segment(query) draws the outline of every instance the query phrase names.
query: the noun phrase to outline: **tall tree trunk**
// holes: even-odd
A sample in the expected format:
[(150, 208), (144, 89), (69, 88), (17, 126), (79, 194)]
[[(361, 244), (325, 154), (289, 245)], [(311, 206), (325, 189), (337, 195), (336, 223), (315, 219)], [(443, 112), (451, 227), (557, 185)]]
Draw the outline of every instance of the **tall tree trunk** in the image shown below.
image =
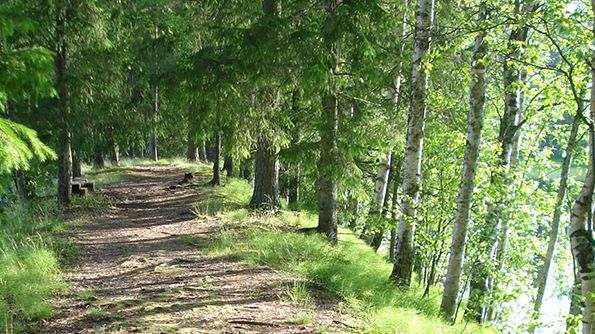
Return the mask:
[(192, 129), (189, 129), (187, 137), (187, 148), (186, 157), (189, 162), (196, 162), (198, 158), (197, 155), (198, 151), (195, 145), (194, 137), (193, 134)]
[[(570, 226), (570, 242), (572, 249), (572, 254), (577, 268), (581, 283), (581, 290), (584, 301), (584, 305), (582, 315), (582, 334), (591, 334), (595, 329), (595, 281), (594, 244), (592, 228), (592, 206), (593, 194), (595, 186), (595, 141), (595, 108), (595, 50), (592, 50), (590, 62), (591, 68), (590, 122), (589, 127), (589, 133), (590, 137), (589, 146), (589, 165), (587, 175), (583, 187), (576, 200), (573, 208)], [(595, 30), (595, 0), (592, 0), (593, 27)], [(595, 40), (595, 35), (591, 37)]]
[[(317, 231), (326, 235), (332, 245), (337, 243), (338, 216), (337, 213), (338, 208), (337, 193), (337, 182), (333, 167), (336, 163), (337, 159), (338, 112), (338, 101), (335, 95), (327, 95), (322, 98), (323, 112), (322, 117), (323, 124), (320, 130), (321, 146), (319, 166), (319, 213)], [(336, 6), (331, 6), (333, 14)], [(333, 0), (330, 2), (337, 5)]]
[(198, 157), (201, 162), (208, 162), (207, 154), (206, 149), (206, 144), (204, 140), (203, 140), (199, 142), (198, 151)]
[(575, 327), (574, 321), (569, 321), (570, 319), (574, 319), (580, 316), (582, 312), (581, 300), (582, 298), (581, 285), (581, 281), (580, 276), (576, 269), (576, 264), (573, 257), (573, 270), (574, 278), (572, 287), (571, 292), (570, 304), (569, 309), (569, 319), (567, 319), (566, 328), (567, 332), (571, 334), (570, 329)]
[[(289, 167), (288, 194), (288, 204), (293, 204), (299, 202), (299, 188), (300, 184), (301, 164), (300, 162), (294, 162)], [(301, 140), (301, 131), (299, 122), (298, 118), (299, 110), (299, 95), (296, 89), (292, 95), (292, 112), (294, 127), (291, 145), (298, 145)]]
[(398, 232), (394, 265), (391, 278), (399, 287), (406, 287), (410, 285), (415, 252), (414, 243), (416, 212), (415, 208), (418, 202), (420, 186), (422, 153), (423, 149), (423, 138), (425, 123), (427, 103), (426, 102), (428, 83), (426, 60), (426, 56), (430, 48), (430, 31), (432, 26), (434, 13), (434, 0), (419, 0), (418, 10), (416, 15), (415, 34), (415, 42), (411, 86), (411, 99), (407, 130), (406, 146), (404, 159), (403, 180), (403, 190), (404, 194), (401, 205), (401, 217)]
[(186, 157), (189, 162), (197, 162), (198, 158), (198, 147), (197, 149), (194, 133), (193, 124), (192, 126), (193, 111), (192, 102), (188, 107), (187, 112), (188, 110), (188, 125), (187, 142), (187, 146)]
[(379, 226), (375, 226), (381, 217), (382, 208), (387, 194), (388, 185), (390, 170), (391, 169), (390, 162), (392, 158), (392, 152), (389, 151), (385, 159), (380, 162), (378, 166), (374, 184), (373, 193), (370, 203), (370, 207), (368, 215), (369, 220), (364, 228), (360, 237), (370, 245), (374, 244), (373, 243), (374, 236), (378, 234), (377, 230)]
[(58, 191), (57, 195), (58, 205), (63, 208), (68, 207), (71, 202), (72, 161), (71, 140), (71, 136), (69, 124), (70, 112), (70, 93), (66, 75), (68, 64), (68, 44), (66, 34), (66, 11), (64, 2), (60, 1), (56, 7), (56, 34), (57, 50), (55, 58), (56, 74), (56, 81), (59, 100), (59, 114), (57, 118), (59, 123), (57, 145), (56, 149), (58, 157)]
[(75, 152), (73, 150), (73, 170), (72, 175), (74, 180), (74, 178), (82, 177), (81, 158), (80, 153), (79, 151)]
[(220, 164), (221, 142), (221, 135), (219, 131), (215, 134), (214, 142), (213, 157), (213, 177), (211, 181), (210, 182), (211, 185), (215, 186), (219, 186), (220, 184)]
[(149, 155), (151, 159), (155, 161), (159, 160), (156, 138), (157, 126), (157, 118), (159, 110), (159, 84), (156, 82), (152, 82), (151, 85), (152, 98), (151, 123), (151, 127), (149, 139)]
[[(257, 138), (257, 151), (255, 159), (255, 172), (253, 190), (253, 194), (249, 206), (254, 209), (264, 208), (269, 209), (281, 207), (279, 196), (279, 163), (275, 148), (271, 140), (262, 128)], [(263, 13), (266, 16), (274, 17), (279, 15), (279, 2), (276, 0), (262, 0)]]
[(105, 167), (105, 160), (104, 155), (103, 153), (99, 147), (96, 147), (94, 155), (93, 166), (96, 169), (101, 169)]
[[(521, 119), (523, 92), (522, 86), (524, 75), (523, 66), (516, 61), (524, 56), (522, 46), (527, 42), (529, 29), (527, 25), (514, 26), (509, 35), (507, 49), (503, 65), (503, 80), (505, 100), (504, 112), (501, 118), (498, 139), (501, 148), (501, 152), (496, 170), (491, 177), (491, 186), (497, 188), (499, 198), (493, 203), (488, 203), (488, 212), (482, 238), (486, 240), (485, 244), (492, 247), (487, 252), (491, 261), (475, 264), (470, 282), (471, 293), (467, 306), (467, 318), (471, 318), (480, 323), (484, 323), (492, 312), (490, 305), (484, 305), (487, 296), (493, 293), (496, 278), (500, 270), (504, 265), (504, 254), (506, 250), (508, 238), (508, 223), (504, 216), (505, 208), (509, 203), (514, 192), (511, 188), (512, 178), (510, 171), (513, 166), (513, 162), (517, 160), (514, 156), (520, 135), (519, 130), (523, 123)], [(515, 0), (514, 16), (525, 17), (538, 8), (536, 0)]]
[[(398, 211), (399, 207), (399, 188), (402, 182), (402, 175), (401, 177), (403, 160), (400, 156), (395, 159), (393, 154), (393, 167), (394, 173), (393, 180), (392, 199), (391, 210), (392, 214), (391, 219), (395, 222), (400, 215)], [(389, 258), (389, 260), (394, 264), (395, 257), (397, 234), (398, 233), (396, 228), (392, 227), (390, 230)]]
[(230, 155), (226, 155), (224, 158), (224, 161), (223, 168), (226, 172), (226, 176), (228, 177), (232, 177), (234, 176), (233, 169), (233, 160), (231, 156)]
[(240, 165), (240, 176), (244, 179), (249, 181), (252, 179), (251, 172), (251, 168), (252, 164), (249, 158), (245, 158), (247, 159), (242, 159)]
[[(578, 114), (574, 117), (562, 164), (561, 174), (553, 214), (549, 236), (548, 245), (544, 259), (544, 263), (539, 274), (537, 288), (537, 293), (534, 305), (532, 320), (529, 326), (529, 333), (534, 333), (537, 326), (536, 321), (538, 321), (541, 307), (543, 302), (549, 272), (554, 256), (555, 247), (557, 240), (560, 225), (562, 206), (567, 192), (567, 188), (569, 173), (573, 150), (575, 145), (579, 127), (580, 119), (580, 115)], [(582, 112), (582, 101), (579, 106), (578, 113)]]
[(112, 149), (111, 162), (113, 166), (118, 166), (119, 164), (120, 159), (119, 146), (118, 144), (113, 144)]
[(250, 203), (250, 208), (275, 208), (281, 206), (279, 198), (279, 185), (278, 181), (279, 171), (279, 163), (271, 144), (262, 132), (257, 139), (257, 151), (255, 161), (254, 188), (252, 197)]
[(384, 198), (382, 205), (381, 217), (384, 219), (381, 223), (378, 229), (374, 231), (370, 245), (377, 253), (382, 244), (386, 230), (386, 223), (384, 220), (390, 218), (390, 211), (391, 211), (388, 207), (391, 196), (388, 188), (390, 187), (391, 182), (394, 182), (393, 179), (399, 179), (399, 174), (398, 170), (394, 166), (396, 161), (394, 155), (390, 154), (389, 164), (390, 164)]
[[(468, 116), (468, 124), (467, 141), (461, 181), (458, 193), (457, 209), (455, 219), (449, 258), (441, 305), (441, 310), (445, 319), (450, 322), (454, 322), (460, 286), (470, 213), (473, 196), (475, 176), (479, 157), (483, 123), (485, 99), (485, 63), (486, 45), (484, 41), (486, 32), (482, 29), (476, 37), (472, 69), (472, 77), (470, 89), (470, 108)], [(481, 7), (477, 27), (481, 27), (487, 16), (485, 5)]]
[[(338, 202), (337, 198), (338, 186), (336, 173), (333, 167), (338, 163), (338, 149), (337, 145), (338, 131), (338, 99), (337, 95), (338, 91), (337, 83), (334, 81), (328, 92), (324, 93), (321, 98), (322, 113), (321, 116), (321, 125), (319, 129), (320, 143), (319, 178), (318, 183), (318, 207), (319, 209), (317, 231), (325, 235), (333, 246), (337, 244), (338, 216)], [(336, 36), (324, 34), (323, 40), (327, 46), (327, 52), (331, 62), (328, 68), (332, 74), (337, 72), (338, 61), (339, 57)], [(337, 0), (328, 0), (326, 12), (327, 20), (332, 22), (336, 21)]]
[(290, 165), (290, 174), (288, 186), (288, 203), (289, 205), (297, 203), (299, 200), (299, 187), (300, 183), (301, 165), (299, 162), (294, 164)]

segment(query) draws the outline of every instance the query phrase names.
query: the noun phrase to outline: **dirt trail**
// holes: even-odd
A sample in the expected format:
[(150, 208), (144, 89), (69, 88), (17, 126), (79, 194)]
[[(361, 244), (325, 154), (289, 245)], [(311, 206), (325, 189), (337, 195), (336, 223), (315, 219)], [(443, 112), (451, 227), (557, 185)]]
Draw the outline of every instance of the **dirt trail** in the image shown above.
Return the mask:
[[(197, 220), (191, 210), (200, 195), (190, 188), (168, 189), (168, 185), (180, 180), (184, 171), (173, 167), (148, 166), (132, 168), (126, 181), (103, 187), (102, 192), (116, 199), (114, 205), (89, 219), (69, 236), (80, 246), (81, 253), (67, 270), (67, 279), (72, 288), (71, 293), (55, 301), (57, 315), (46, 324), (43, 333), (315, 333), (324, 328), (335, 333), (332, 311), (318, 308), (301, 307), (280, 299), (292, 279), (288, 275), (266, 268), (252, 268), (227, 258), (210, 257), (180, 240), (182, 236), (189, 235), (207, 238), (219, 228), (217, 219)], [(311, 322), (299, 320), (307, 315)]]

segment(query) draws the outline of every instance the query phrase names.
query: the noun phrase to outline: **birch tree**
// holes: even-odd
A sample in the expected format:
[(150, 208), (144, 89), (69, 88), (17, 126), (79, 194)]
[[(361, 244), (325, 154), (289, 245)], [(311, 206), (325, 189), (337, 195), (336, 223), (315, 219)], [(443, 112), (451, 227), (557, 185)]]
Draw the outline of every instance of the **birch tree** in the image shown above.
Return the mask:
[(427, 70), (427, 55), (430, 48), (430, 31), (433, 23), (434, 11), (434, 0), (419, 0), (416, 16), (415, 31), (415, 41), (411, 82), (411, 98), (407, 129), (406, 143), (403, 166), (403, 193), (401, 205), (401, 215), (396, 244), (395, 259), (391, 278), (399, 287), (409, 287), (413, 268), (416, 209), (418, 203), (421, 179), (421, 166), (425, 123), (427, 104), (428, 75)]
[[(589, 121), (589, 161), (587, 175), (582, 189), (576, 199), (572, 212), (572, 216), (570, 226), (570, 241), (572, 250), (572, 254), (576, 263), (581, 283), (581, 292), (584, 299), (584, 303), (582, 315), (582, 334), (588, 334), (592, 333), (595, 326), (595, 275), (593, 238), (591, 222), (593, 193), (595, 186), (595, 128), (593, 122), (595, 119), (595, 50), (592, 48), (590, 61), (591, 73), (590, 117)], [(595, 16), (595, 0), (591, 0), (593, 15)], [(593, 27), (595, 31), (595, 17), (593, 21)], [(595, 33), (592, 39), (595, 40)]]
[[(459, 294), (469, 219), (473, 196), (475, 178), (479, 156), (482, 133), (486, 94), (485, 85), (486, 55), (485, 30), (481, 30), (476, 37), (471, 71), (472, 77), (470, 88), (470, 107), (468, 118), (467, 140), (461, 180), (458, 194), (457, 209), (454, 224), (449, 261), (447, 269), (441, 306), (441, 310), (447, 321), (454, 322), (457, 300)], [(486, 4), (482, 2), (478, 20), (478, 25), (481, 29), (486, 19)]]

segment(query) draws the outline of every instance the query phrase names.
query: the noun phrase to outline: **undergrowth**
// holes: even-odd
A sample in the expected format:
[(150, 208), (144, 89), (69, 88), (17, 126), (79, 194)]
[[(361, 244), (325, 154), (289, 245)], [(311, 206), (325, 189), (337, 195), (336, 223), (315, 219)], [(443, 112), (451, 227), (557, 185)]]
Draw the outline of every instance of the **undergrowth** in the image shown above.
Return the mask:
[[(284, 211), (275, 214), (251, 213), (244, 209), (250, 198), (251, 188), (247, 182), (233, 179), (228, 181), (225, 187), (214, 188), (212, 195), (196, 205), (198, 213), (204, 216), (215, 215), (224, 221), (225, 226), (209, 244), (195, 240), (184, 241), (206, 249), (212, 255), (232, 256), (252, 265), (265, 265), (301, 275), (310, 285), (315, 285), (338, 297), (340, 302), (336, 309), (348, 314), (359, 321), (358, 332), (369, 333), (458, 333), (493, 333), (491, 329), (468, 323), (461, 323), (453, 326), (442, 321), (439, 315), (439, 303), (440, 291), (433, 289), (429, 297), (422, 298), (422, 290), (414, 285), (408, 292), (399, 290), (387, 280), (393, 267), (385, 257), (375, 252), (347, 229), (339, 229), (339, 246), (333, 247), (320, 235), (295, 232), (296, 227), (313, 227), (316, 223), (316, 215), (310, 212)], [(308, 300), (302, 284), (289, 289), (287, 299)]]
[(47, 318), (52, 315), (52, 307), (47, 301), (49, 297), (66, 289), (66, 285), (63, 280), (59, 268), (60, 257), (72, 255), (77, 250), (69, 242), (62, 239), (54, 239), (49, 236), (49, 232), (54, 232), (63, 230), (62, 221), (53, 201), (48, 199), (33, 202), (24, 207), (17, 206), (8, 208), (0, 216), (0, 333), (18, 333), (26, 330), (30, 330), (33, 323), (38, 320)]

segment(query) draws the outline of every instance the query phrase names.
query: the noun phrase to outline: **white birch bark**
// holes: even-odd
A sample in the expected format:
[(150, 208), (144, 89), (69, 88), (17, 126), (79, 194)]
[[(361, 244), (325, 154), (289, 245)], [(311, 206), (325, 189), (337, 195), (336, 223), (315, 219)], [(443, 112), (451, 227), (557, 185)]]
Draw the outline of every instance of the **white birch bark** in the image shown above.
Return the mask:
[(430, 47), (430, 31), (432, 26), (434, 13), (434, 0), (419, 0), (418, 9), (416, 15), (415, 40), (411, 85), (411, 100), (407, 131), (406, 146), (404, 159), (403, 178), (403, 197), (401, 205), (401, 215), (398, 233), (393, 271), (391, 275), (392, 280), (399, 286), (406, 287), (410, 285), (414, 256), (414, 243), (416, 212), (419, 195), (421, 176), (421, 168), (423, 145), (423, 141), (427, 104), (426, 100), (428, 84), (426, 57)]
[[(447, 321), (454, 322), (455, 313), (460, 286), (470, 213), (473, 195), (476, 172), (479, 156), (482, 133), (485, 101), (485, 58), (486, 46), (484, 40), (486, 32), (482, 29), (476, 37), (472, 68), (472, 77), (470, 89), (470, 107), (468, 118), (467, 141), (461, 181), (458, 193), (458, 201), (450, 252), (441, 305), (441, 310)], [(480, 29), (486, 18), (486, 9), (484, 3), (479, 13), (478, 24)]]
[[(570, 226), (570, 241), (573, 255), (577, 268), (581, 283), (581, 290), (584, 300), (584, 304), (582, 316), (582, 334), (590, 334), (594, 331), (595, 305), (595, 280), (594, 257), (592, 228), (591, 224), (592, 202), (595, 183), (594, 167), (595, 161), (594, 157), (595, 153), (595, 134), (593, 121), (595, 120), (595, 49), (592, 49), (591, 60), (591, 75), (590, 118), (589, 131), (590, 137), (589, 148), (590, 160), (587, 175), (583, 187), (576, 200), (573, 208)], [(595, 16), (595, 0), (591, 0), (593, 15)], [(594, 17), (593, 24), (595, 29), (595, 19)]]
[[(563, 202), (567, 192), (567, 188), (570, 165), (572, 158), (572, 154), (575, 144), (578, 132), (580, 118), (578, 114), (574, 118), (569, 137), (562, 165), (561, 174), (555, 202), (552, 220), (549, 235), (548, 245), (544, 259), (544, 263), (538, 278), (538, 287), (534, 307), (534, 313), (532, 317), (532, 321), (537, 321), (543, 301), (550, 268), (553, 261), (554, 253), (559, 231), (561, 216)], [(533, 334), (536, 328), (536, 323), (530, 323), (528, 332)], [(582, 106), (579, 106), (579, 112), (582, 112)]]

